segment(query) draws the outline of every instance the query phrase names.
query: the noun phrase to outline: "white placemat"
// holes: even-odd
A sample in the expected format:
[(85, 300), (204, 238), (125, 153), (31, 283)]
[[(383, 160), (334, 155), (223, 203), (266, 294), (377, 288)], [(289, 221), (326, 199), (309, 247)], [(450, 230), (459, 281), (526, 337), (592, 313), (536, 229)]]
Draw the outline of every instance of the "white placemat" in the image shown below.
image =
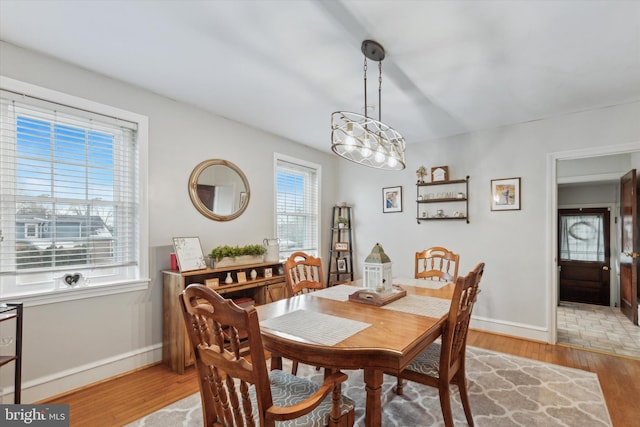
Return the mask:
[(430, 317), (439, 318), (448, 313), (451, 301), (447, 299), (425, 296), (411, 295), (411, 294), (383, 306), (381, 308)]
[(392, 278), (392, 284), (400, 286), (405, 285), (424, 288), (437, 289), (447, 286), (448, 282), (428, 279), (421, 279), (401, 277), (396, 278)]
[(261, 328), (266, 328), (274, 331), (286, 333), (313, 342), (324, 345), (332, 346), (345, 339), (370, 326), (370, 324), (321, 313), (305, 310), (298, 310), (270, 319), (260, 322)]
[(310, 293), (310, 295), (330, 299), (340, 301), (348, 301), (350, 295), (359, 290), (363, 289), (363, 288), (347, 285), (338, 285), (320, 290)]

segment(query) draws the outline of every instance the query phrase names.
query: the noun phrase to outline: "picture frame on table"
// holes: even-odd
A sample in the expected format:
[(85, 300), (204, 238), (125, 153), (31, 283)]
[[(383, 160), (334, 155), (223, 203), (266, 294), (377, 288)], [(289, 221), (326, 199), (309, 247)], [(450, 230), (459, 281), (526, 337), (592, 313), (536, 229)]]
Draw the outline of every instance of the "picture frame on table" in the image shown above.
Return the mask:
[(336, 261), (337, 269), (339, 273), (347, 272), (347, 269), (346, 258), (337, 258)]
[(383, 195), (382, 201), (383, 205), (383, 213), (402, 212), (402, 186), (397, 186), (395, 187), (388, 187), (382, 189)]
[(334, 245), (334, 250), (337, 251), (348, 251), (349, 249), (349, 243), (347, 242), (335, 242)]
[(521, 180), (520, 176), (515, 178), (497, 179), (491, 180), (491, 211), (496, 211), (521, 210)]

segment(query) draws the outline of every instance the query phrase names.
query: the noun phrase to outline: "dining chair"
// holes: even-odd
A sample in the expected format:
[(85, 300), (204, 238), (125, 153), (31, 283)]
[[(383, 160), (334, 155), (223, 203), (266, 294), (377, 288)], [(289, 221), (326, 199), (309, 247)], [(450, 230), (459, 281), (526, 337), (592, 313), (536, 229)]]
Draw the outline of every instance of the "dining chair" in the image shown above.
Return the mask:
[(441, 407), (446, 427), (453, 427), (450, 399), (450, 383), (458, 386), (465, 415), (469, 426), (474, 427), (467, 391), (465, 367), (466, 353), (466, 343), (471, 314), (479, 289), (479, 284), (484, 271), (484, 263), (479, 263), (473, 270), (466, 275), (457, 278), (447, 321), (444, 326), (440, 342), (434, 342), (397, 375), (399, 381), (395, 391), (399, 395), (403, 394), (402, 383), (403, 379), (438, 388)]
[[(346, 374), (336, 371), (326, 376), (320, 385), (280, 370), (268, 370), (260, 330), (258, 315), (254, 306), (242, 308), (229, 299), (225, 299), (212, 289), (199, 284), (191, 284), (181, 293), (179, 298), (185, 324), (195, 357), (205, 427), (258, 425), (265, 427), (273, 427), (278, 420), (278, 426), (354, 426), (354, 401), (341, 394), (341, 384), (348, 379)], [(244, 357), (241, 353), (239, 335), (246, 331), (250, 350)], [(231, 341), (225, 344), (222, 330), (225, 325), (229, 327)]]
[(443, 247), (432, 247), (420, 252), (416, 252), (415, 257), (415, 278), (422, 278), (450, 282), (455, 282), (458, 274), (459, 255)]
[[(294, 296), (314, 291), (325, 288), (322, 263), (321, 259), (312, 256), (303, 252), (298, 251), (291, 254), (284, 263), (285, 278), (289, 291), (290, 296)], [(297, 375), (298, 362), (292, 359), (292, 374)]]
[(295, 252), (287, 258), (284, 265), (285, 279), (291, 296), (293, 296), (325, 288), (323, 276), (323, 268), (321, 259), (312, 256), (303, 252)]

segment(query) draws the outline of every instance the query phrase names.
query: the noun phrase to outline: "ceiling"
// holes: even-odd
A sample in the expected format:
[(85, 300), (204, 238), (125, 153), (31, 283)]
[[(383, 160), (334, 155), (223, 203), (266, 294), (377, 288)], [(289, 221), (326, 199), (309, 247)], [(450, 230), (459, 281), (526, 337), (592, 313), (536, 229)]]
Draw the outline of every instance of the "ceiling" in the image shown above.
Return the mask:
[[(363, 114), (364, 102), (362, 40), (373, 39), (384, 45), (387, 55), (382, 64), (382, 121), (401, 132), (409, 145), (448, 136), (640, 100), (640, 1), (392, 1), (232, 0), (146, 1), (0, 0), (0, 40), (56, 57), (85, 68), (325, 151), (330, 150), (330, 114), (339, 109)], [(378, 117), (378, 64), (368, 62), (368, 84), (369, 116)]]

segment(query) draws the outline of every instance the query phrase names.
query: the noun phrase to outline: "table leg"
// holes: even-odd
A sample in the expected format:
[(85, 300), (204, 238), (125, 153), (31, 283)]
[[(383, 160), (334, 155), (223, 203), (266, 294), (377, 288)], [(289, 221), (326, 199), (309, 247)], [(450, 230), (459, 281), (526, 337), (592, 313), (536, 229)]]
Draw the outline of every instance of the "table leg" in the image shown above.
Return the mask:
[(366, 386), (366, 404), (365, 425), (368, 427), (381, 427), (381, 420), (382, 408), (381, 399), (383, 379), (383, 374), (382, 370), (371, 368), (364, 368), (364, 379)]

